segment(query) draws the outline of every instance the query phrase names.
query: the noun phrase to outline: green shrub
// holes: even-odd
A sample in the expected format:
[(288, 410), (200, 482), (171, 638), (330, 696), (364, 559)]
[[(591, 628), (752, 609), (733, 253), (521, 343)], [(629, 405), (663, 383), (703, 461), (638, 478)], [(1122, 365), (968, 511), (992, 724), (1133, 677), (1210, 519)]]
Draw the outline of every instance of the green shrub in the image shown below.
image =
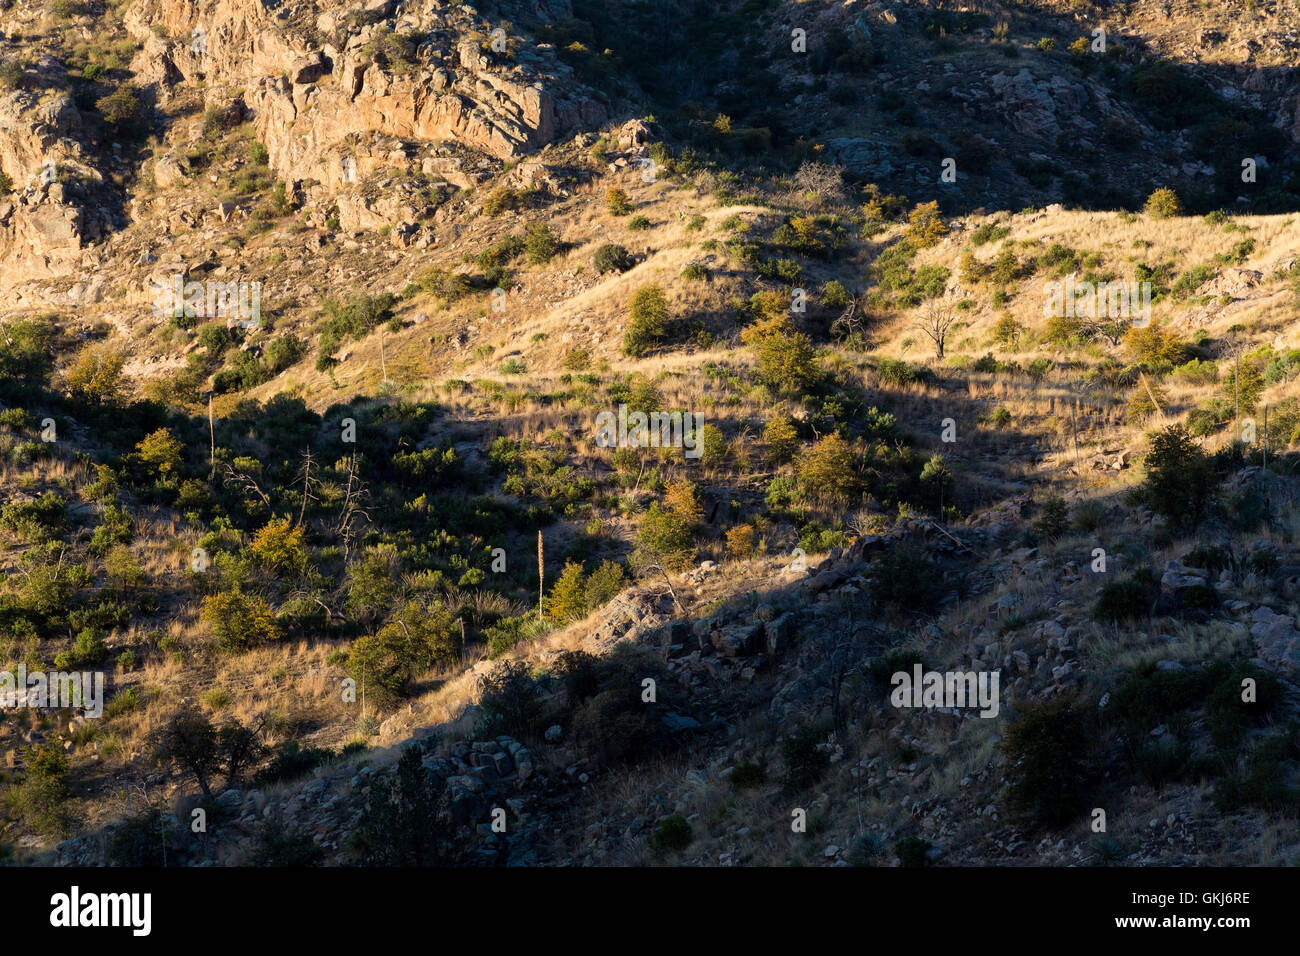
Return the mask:
[(860, 474), (858, 450), (850, 443), (837, 433), (827, 436), (803, 453), (796, 462), (796, 473), (800, 492), (809, 499), (842, 502), (850, 501), (862, 491), (863, 484)]
[(840, 280), (830, 280), (821, 287), (820, 303), (823, 308), (832, 309), (842, 309), (846, 307), (853, 301), (853, 297)]
[(1102, 585), (1092, 611), (1094, 619), (1104, 622), (1115, 622), (1135, 620), (1150, 613), (1158, 592), (1158, 581), (1149, 569), (1140, 569), (1134, 575)]
[(1215, 808), (1221, 812), (1231, 812), (1251, 805), (1272, 813), (1294, 818), (1300, 811), (1300, 789), (1290, 784), (1291, 767), (1300, 757), (1300, 748), (1296, 744), (1296, 732), (1293, 725), (1289, 732), (1267, 736), (1256, 741), (1233, 772), (1216, 782), (1212, 796)]
[(606, 205), (609, 212), (615, 216), (629, 215), (635, 209), (626, 191), (619, 187), (611, 187), (606, 194)]
[(940, 580), (935, 564), (918, 549), (906, 546), (889, 550), (876, 558), (866, 574), (872, 597), (878, 604), (898, 610), (907, 610), (931, 607), (940, 596)]
[(734, 766), (731, 773), (728, 777), (728, 781), (735, 790), (749, 789), (760, 785), (766, 780), (767, 766), (766, 755), (761, 755), (758, 761), (741, 761)]
[(1001, 241), (1009, 235), (1011, 228), (998, 226), (991, 223), (984, 223), (971, 233), (971, 241), (973, 245), (978, 246), (991, 242)]
[(1030, 821), (1040, 826), (1054, 828), (1073, 821), (1084, 808), (1085, 789), (1092, 775), (1085, 756), (1090, 752), (1091, 737), (1084, 716), (1068, 697), (1059, 696), (1044, 703), (1031, 703), (1021, 706), (1019, 715), (1007, 726), (1002, 743), (1008, 802), (1013, 810), (1026, 814)]
[(627, 250), (621, 245), (610, 243), (604, 243), (597, 248), (593, 258), (593, 266), (597, 274), (626, 271), (632, 264)]
[(900, 862), (900, 866), (912, 868), (924, 867), (927, 853), (931, 847), (931, 843), (923, 838), (913, 836), (904, 838), (896, 843), (894, 848)]
[(623, 565), (606, 559), (589, 575), (585, 587), (586, 602), (589, 609), (594, 610), (601, 607), (622, 591), (626, 583), (626, 574)]
[(1211, 459), (1181, 425), (1174, 424), (1153, 435), (1144, 463), (1147, 474), (1143, 489), (1147, 503), (1157, 513), (1167, 518), (1175, 528), (1195, 529), (1207, 514), (1220, 487), (1220, 482)]
[(666, 323), (668, 316), (667, 300), (662, 288), (656, 285), (647, 285), (639, 288), (631, 300), (629, 322), (623, 338), (623, 351), (631, 357), (641, 357), (651, 348), (661, 342), (666, 334)]
[(823, 377), (811, 339), (804, 333), (787, 329), (775, 330), (751, 340), (756, 350), (760, 374), (764, 382), (784, 395), (802, 395), (812, 390)]
[(67, 523), (67, 501), (51, 490), (35, 500), (24, 502), (11, 502), (0, 506), (0, 528), (30, 543), (38, 543), (52, 538), (65, 528)]
[(532, 676), (528, 665), (522, 661), (501, 661), (490, 671), (479, 679), (480, 715), (476, 732), (481, 737), (491, 737), (504, 734), (524, 740), (536, 740), (542, 729), (539, 725), (544, 711), (544, 690)]
[(142, 107), (138, 91), (132, 84), (126, 83), (113, 92), (96, 101), (95, 106), (106, 122), (123, 134), (135, 131), (140, 122)]
[(449, 304), (469, 294), (471, 290), (469, 280), (464, 276), (442, 268), (433, 267), (422, 273), (418, 280), (419, 287), (425, 292)]
[(819, 747), (827, 735), (819, 725), (808, 725), (794, 731), (782, 741), (782, 752), (784, 767), (782, 782), (788, 793), (803, 792), (821, 780), (829, 767), (829, 755)]
[(460, 655), (460, 629), (456, 619), (447, 609), (439, 605), (427, 607), (417, 602), (409, 602), (376, 634), (357, 639), (349, 653), (348, 672), (360, 685), (364, 680), (369, 694), (381, 702), (392, 702), (405, 695), (413, 678), (433, 667), (449, 663)]
[(250, 865), (258, 867), (295, 868), (324, 866), (326, 853), (316, 842), (311, 833), (287, 827), (281, 822), (272, 820), (266, 822), (259, 828)]
[(153, 806), (142, 812), (119, 821), (113, 829), (107, 848), (108, 857), (114, 866), (155, 868), (180, 865), (179, 851), (185, 836), (174, 817)]
[(208, 596), (204, 600), (201, 616), (204, 621), (209, 624), (220, 648), (229, 652), (241, 651), (250, 647), (277, 640), (283, 635), (270, 606), (260, 597), (233, 591)]
[(506, 211), (518, 210), (526, 204), (528, 194), (506, 187), (499, 187), (485, 197), (483, 201), (483, 209), (485, 214), (491, 217), (495, 217)]
[(0, 87), (11, 90), (16, 88), (24, 73), (24, 65), (20, 61), (12, 59), (0, 60)]
[(407, 745), (392, 774), (378, 775), (372, 784), (368, 800), (356, 830), (356, 841), (365, 864), (376, 866), (439, 866), (448, 863), (448, 827), (441, 821), (445, 811), (445, 799), (441, 785), (423, 768), (423, 754), (418, 746)]
[(1043, 501), (1040, 507), (1040, 515), (1036, 525), (1037, 532), (1047, 538), (1054, 539), (1061, 537), (1069, 530), (1070, 525), (1067, 506), (1063, 498), (1059, 496), (1050, 496)]
[(89, 552), (100, 558), (108, 554), (115, 544), (129, 544), (134, 536), (134, 522), (130, 515), (122, 506), (115, 502), (109, 502), (104, 508), (101, 524), (94, 529), (88, 547)]
[(73, 817), (70, 806), (69, 769), (68, 758), (60, 748), (53, 744), (44, 744), (35, 748), (28, 757), (26, 775), (18, 793), (18, 802), (25, 821), (37, 831), (50, 838), (59, 838), (67, 835), (71, 828)]
[(1174, 191), (1166, 187), (1160, 187), (1150, 194), (1144, 206), (1144, 212), (1156, 219), (1162, 219), (1174, 217), (1182, 214), (1182, 205), (1180, 199)]
[(1098, 500), (1086, 500), (1076, 505), (1072, 514), (1072, 526), (1077, 531), (1085, 533), (1095, 532), (1103, 524), (1106, 513), (1105, 506)]
[(637, 548), (633, 556), (636, 562), (642, 565), (658, 564), (672, 571), (681, 571), (695, 558), (696, 550), (693, 534), (703, 518), (696, 485), (682, 478), (668, 487), (662, 503), (653, 501), (642, 521), (637, 538)]
[(529, 263), (534, 265), (547, 263), (557, 254), (561, 245), (559, 238), (544, 224), (534, 224), (529, 226), (526, 232), (524, 249), (526, 258)]
[(652, 835), (651, 840), (652, 847), (657, 854), (662, 855), (674, 851), (680, 851), (686, 848), (693, 839), (692, 828), (685, 818), (678, 813), (661, 821)]
[(924, 381), (925, 376), (922, 370), (916, 368), (901, 360), (891, 359), (880, 359), (876, 369), (876, 376), (881, 385), (895, 387), (900, 387)]

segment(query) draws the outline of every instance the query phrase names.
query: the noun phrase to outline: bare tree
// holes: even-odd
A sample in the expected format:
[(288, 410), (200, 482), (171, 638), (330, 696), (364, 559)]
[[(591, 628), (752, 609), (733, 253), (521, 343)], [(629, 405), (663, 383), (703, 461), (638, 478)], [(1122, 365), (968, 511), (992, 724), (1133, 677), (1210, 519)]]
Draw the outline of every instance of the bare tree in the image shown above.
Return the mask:
[(795, 199), (804, 205), (811, 206), (826, 203), (833, 204), (843, 202), (846, 194), (841, 167), (813, 161), (804, 161), (793, 178)]
[(926, 308), (926, 312), (920, 321), (916, 322), (916, 327), (932, 340), (936, 349), (936, 357), (942, 359), (945, 354), (945, 344), (951, 328), (957, 317), (957, 311), (949, 305), (938, 301), (932, 301)]
[(1126, 319), (1112, 319), (1114, 320), (1089, 322), (1081, 330), (1083, 334), (1089, 338), (1101, 337), (1106, 339), (1112, 347), (1118, 347), (1120, 341), (1131, 326), (1131, 321)]
[(830, 334), (843, 344), (865, 340), (867, 311), (858, 298), (854, 297), (845, 308), (839, 317), (834, 320), (830, 327)]
[[(309, 502), (320, 500), (311, 492), (313, 458), (309, 445), (301, 458), (301, 464), (298, 471), (298, 475), (303, 485), (303, 497), (299, 515), (295, 527), (301, 527)], [(319, 484), (318, 478), (315, 484)]]
[(266, 507), (268, 512), (273, 514), (274, 510), (270, 499), (262, 490), (253, 476), (229, 464), (225, 464), (225, 477), (222, 483), (228, 486), (233, 484), (248, 493), (254, 494)]
[(347, 468), (348, 476), (336, 531), (339, 536), (343, 561), (345, 566), (349, 563), (352, 546), (363, 524), (369, 522), (369, 516), (363, 505), (370, 495), (357, 472), (355, 452), (348, 460)]

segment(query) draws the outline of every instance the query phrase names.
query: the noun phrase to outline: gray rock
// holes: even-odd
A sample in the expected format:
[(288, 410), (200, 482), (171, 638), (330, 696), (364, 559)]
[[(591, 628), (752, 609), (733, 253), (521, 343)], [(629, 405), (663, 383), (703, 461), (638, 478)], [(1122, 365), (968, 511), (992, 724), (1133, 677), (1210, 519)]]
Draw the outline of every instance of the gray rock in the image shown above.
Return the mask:
[(1288, 616), (1279, 614), (1262, 605), (1253, 612), (1250, 633), (1254, 640), (1259, 657), (1269, 664), (1300, 672), (1300, 632), (1296, 629), (1294, 620)]
[(701, 726), (699, 722), (693, 718), (675, 713), (671, 712), (661, 718), (661, 723), (671, 731), (675, 733), (683, 732), (697, 729)]

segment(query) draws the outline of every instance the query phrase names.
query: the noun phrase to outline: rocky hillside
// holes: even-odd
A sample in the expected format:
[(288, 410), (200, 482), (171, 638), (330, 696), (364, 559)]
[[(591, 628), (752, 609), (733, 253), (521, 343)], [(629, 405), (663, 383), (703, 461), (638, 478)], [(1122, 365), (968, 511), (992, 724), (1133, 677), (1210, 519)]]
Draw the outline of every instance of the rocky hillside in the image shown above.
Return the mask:
[[(104, 700), (64, 707), (26, 692), (0, 711), (0, 852), (12, 863), (187, 865), (928, 865), (1281, 864), (1299, 857), (1300, 555), (1294, 518), (1300, 427), (1298, 96), (1291, 68), (1297, 11), (1281, 4), (1070, 3), (492, 2), (285, 0), (0, 1), (0, 671), (104, 674)], [(960, 701), (901, 690), (930, 676), (975, 682)]]

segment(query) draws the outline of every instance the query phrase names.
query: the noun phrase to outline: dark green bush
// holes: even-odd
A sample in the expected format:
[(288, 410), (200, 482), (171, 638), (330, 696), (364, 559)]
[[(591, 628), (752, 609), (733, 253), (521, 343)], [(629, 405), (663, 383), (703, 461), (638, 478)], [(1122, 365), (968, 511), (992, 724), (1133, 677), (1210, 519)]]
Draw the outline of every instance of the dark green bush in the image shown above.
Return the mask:
[(1129, 577), (1104, 584), (1101, 588), (1091, 614), (1096, 621), (1110, 622), (1133, 620), (1150, 613), (1158, 593), (1159, 583), (1152, 571), (1144, 568)]
[(421, 750), (417, 746), (407, 745), (392, 774), (381, 777), (372, 784), (368, 802), (355, 832), (355, 840), (367, 865), (388, 866), (439, 866), (448, 863), (448, 838), (444, 819), (445, 802), (443, 792), (424, 768)]
[(598, 247), (593, 258), (593, 266), (598, 275), (610, 272), (624, 272), (631, 266), (631, 260), (627, 250), (623, 246), (612, 243), (605, 243)]
[(901, 866), (912, 868), (925, 866), (927, 852), (931, 847), (931, 843), (923, 838), (912, 836), (899, 840), (895, 845), (894, 849), (899, 859)]
[(692, 829), (688, 821), (678, 813), (661, 821), (651, 836), (651, 845), (657, 854), (662, 855), (671, 851), (679, 851), (685, 849), (690, 843), (693, 838)]
[(826, 731), (819, 725), (808, 725), (794, 731), (782, 741), (782, 754), (785, 767), (782, 782), (788, 792), (795, 793), (806, 790), (822, 778), (829, 766), (829, 755), (817, 746), (825, 741)]
[(1069, 823), (1083, 810), (1086, 787), (1092, 776), (1086, 757), (1092, 747), (1087, 721), (1071, 699), (1063, 696), (1022, 707), (1020, 713), (1008, 726), (1002, 742), (1005, 764), (1008, 803), (1015, 811), (1023, 813), (1038, 826), (1053, 828)]

